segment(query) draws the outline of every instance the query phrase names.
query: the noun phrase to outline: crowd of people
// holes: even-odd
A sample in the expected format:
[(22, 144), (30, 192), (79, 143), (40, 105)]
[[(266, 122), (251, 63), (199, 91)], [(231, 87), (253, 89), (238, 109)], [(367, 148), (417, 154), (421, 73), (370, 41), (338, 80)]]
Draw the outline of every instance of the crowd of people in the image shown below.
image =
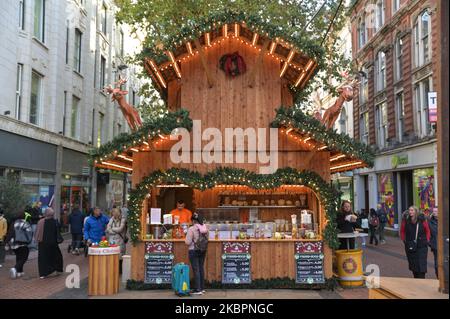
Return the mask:
[[(10, 270), (11, 279), (19, 278), (24, 276), (24, 266), (28, 259), (30, 250), (38, 250), (38, 268), (39, 276), (42, 280), (55, 273), (60, 275), (63, 271), (63, 256), (59, 246), (64, 240), (61, 231), (61, 222), (55, 218), (55, 211), (49, 207), (43, 210), (40, 201), (26, 208), (12, 219), (9, 224), (4, 215), (4, 211), (0, 207), (0, 269), (4, 263), (7, 250), (11, 251), (16, 257), (15, 265)], [(105, 237), (111, 244), (115, 244), (121, 247), (120, 261), (126, 252), (126, 244), (128, 240), (126, 219), (129, 212), (125, 204), (122, 208), (113, 206), (109, 216), (98, 207), (92, 208), (86, 215), (75, 204), (68, 218), (72, 240), (68, 247), (69, 254), (80, 255), (82, 247), (87, 255), (87, 249), (90, 245), (99, 243)]]
[[(434, 265), (436, 277), (438, 277), (437, 256), (438, 213), (436, 209), (428, 216), (418, 210), (416, 206), (411, 206), (408, 210), (403, 213), (401, 218), (400, 237), (404, 244), (406, 257), (408, 261), (409, 269), (412, 273), (414, 278), (424, 278), (427, 271), (428, 250), (430, 249), (434, 257)], [(388, 221), (387, 213), (382, 204), (378, 204), (376, 210), (372, 208), (367, 213), (364, 209), (359, 212), (353, 213), (350, 202), (345, 199), (342, 203), (340, 212), (337, 217), (337, 227), (341, 233), (352, 233), (357, 230), (361, 230), (369, 235), (369, 245), (386, 244), (385, 227)], [(339, 249), (355, 249), (355, 238), (349, 239), (340, 239), (340, 245)], [(362, 246), (366, 245), (365, 238), (362, 236)]]

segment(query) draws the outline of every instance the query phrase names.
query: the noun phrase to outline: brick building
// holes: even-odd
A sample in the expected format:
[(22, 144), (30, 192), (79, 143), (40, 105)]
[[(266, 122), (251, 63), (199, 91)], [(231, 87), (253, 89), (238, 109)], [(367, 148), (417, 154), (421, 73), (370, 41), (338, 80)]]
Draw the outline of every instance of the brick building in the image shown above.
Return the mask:
[(437, 64), (433, 63), (439, 50), (437, 36), (439, 31), (436, 12), (437, 0), (360, 0), (353, 2), (351, 9), (353, 60), (358, 69), (359, 81), (354, 101), (354, 136), (363, 142), (373, 146), (377, 153), (374, 168), (357, 170), (354, 175), (355, 209), (363, 209), (376, 208), (377, 203), (382, 203), (390, 214), (389, 226), (394, 229), (399, 229), (401, 213), (411, 205), (417, 205), (423, 212), (437, 206), (437, 159), (436, 126), (429, 118), (429, 92), (433, 92)]

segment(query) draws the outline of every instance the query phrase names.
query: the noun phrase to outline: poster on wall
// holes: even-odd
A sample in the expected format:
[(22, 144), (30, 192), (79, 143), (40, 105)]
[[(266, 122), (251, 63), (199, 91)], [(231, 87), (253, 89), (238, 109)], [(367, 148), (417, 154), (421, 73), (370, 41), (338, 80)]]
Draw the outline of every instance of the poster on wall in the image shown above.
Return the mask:
[(41, 209), (42, 207), (42, 211), (49, 207), (53, 204), (54, 196), (54, 186), (40, 186), (39, 191), (39, 200), (42, 204)]
[(414, 170), (413, 174), (414, 184), (414, 205), (419, 208), (420, 211), (427, 215), (431, 213), (435, 207), (434, 177), (434, 168), (426, 168), (424, 169), (420, 169)]
[(395, 215), (394, 208), (395, 200), (393, 182), (393, 176), (390, 172), (385, 174), (379, 174), (378, 177), (379, 202), (385, 210), (387, 214), (388, 220), (388, 226), (392, 227), (396, 224), (395, 219)]

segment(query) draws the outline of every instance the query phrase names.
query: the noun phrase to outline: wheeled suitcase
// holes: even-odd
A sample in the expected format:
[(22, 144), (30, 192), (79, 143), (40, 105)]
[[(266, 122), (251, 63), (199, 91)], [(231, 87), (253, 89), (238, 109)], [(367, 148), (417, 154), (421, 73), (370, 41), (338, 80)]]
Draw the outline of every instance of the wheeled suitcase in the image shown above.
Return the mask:
[(178, 263), (173, 267), (172, 276), (172, 288), (177, 296), (189, 296), (190, 294), (190, 285), (189, 270), (189, 266), (183, 263)]

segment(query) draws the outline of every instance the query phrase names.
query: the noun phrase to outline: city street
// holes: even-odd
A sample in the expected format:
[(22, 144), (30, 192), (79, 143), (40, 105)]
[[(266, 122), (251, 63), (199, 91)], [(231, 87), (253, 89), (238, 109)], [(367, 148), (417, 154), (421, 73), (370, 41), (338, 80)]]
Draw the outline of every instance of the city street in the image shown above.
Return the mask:
[[(30, 253), (30, 260), (26, 263), (24, 268), (25, 274), (24, 278), (13, 280), (9, 279), (9, 268), (14, 264), (14, 256), (8, 255), (4, 267), (0, 269), (0, 298), (16, 299), (29, 298), (46, 298), (83, 299), (88, 298), (87, 291), (88, 259), (83, 256), (75, 256), (67, 253), (67, 246), (71, 240), (66, 240), (61, 246), (64, 259), (64, 265), (75, 264), (80, 265), (80, 288), (69, 289), (65, 287), (65, 283), (67, 275), (55, 276), (45, 279), (39, 279), (37, 271), (37, 252)], [(231, 298), (235, 299), (246, 298), (263, 298), (302, 299), (367, 299), (369, 291), (365, 288), (345, 289), (340, 288), (335, 292), (325, 291), (295, 290), (276, 290), (276, 293), (266, 290), (212, 290), (203, 296), (196, 296), (191, 298)], [(404, 252), (403, 245), (399, 239), (394, 237), (387, 237), (387, 244), (376, 246), (368, 245), (364, 250), (364, 265), (373, 264), (380, 265), (380, 276), (411, 278)], [(122, 286), (118, 295), (112, 296), (114, 298), (146, 299), (151, 298), (177, 298), (172, 291), (161, 290), (145, 291), (128, 291)], [(434, 272), (432, 254), (428, 254), (428, 270), (426, 278), (434, 279)]]

